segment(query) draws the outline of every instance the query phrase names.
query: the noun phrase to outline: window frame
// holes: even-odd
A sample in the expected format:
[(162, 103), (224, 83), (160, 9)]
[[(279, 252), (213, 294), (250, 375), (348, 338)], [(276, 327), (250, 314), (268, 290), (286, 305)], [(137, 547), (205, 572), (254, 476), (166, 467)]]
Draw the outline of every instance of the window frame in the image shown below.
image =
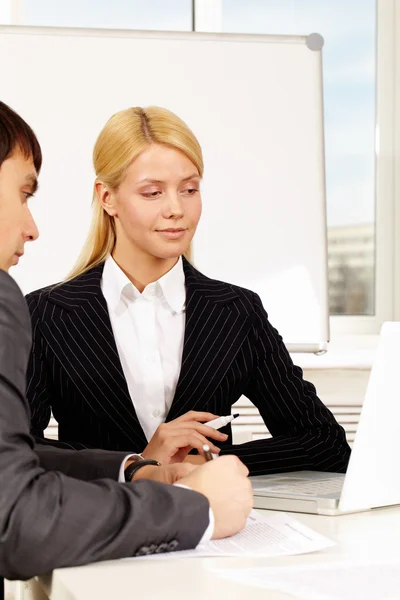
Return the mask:
[(396, 242), (395, 230), (400, 226), (399, 202), (395, 194), (395, 165), (397, 161), (399, 148), (396, 144), (396, 134), (399, 135), (398, 124), (396, 133), (396, 97), (398, 102), (399, 80), (399, 55), (400, 11), (395, 0), (377, 0), (376, 79), (376, 129), (375, 152), (375, 314), (371, 316), (331, 316), (331, 335), (333, 339), (343, 335), (378, 334), (383, 321), (394, 320), (400, 313), (400, 277), (396, 266), (400, 265), (400, 240)]

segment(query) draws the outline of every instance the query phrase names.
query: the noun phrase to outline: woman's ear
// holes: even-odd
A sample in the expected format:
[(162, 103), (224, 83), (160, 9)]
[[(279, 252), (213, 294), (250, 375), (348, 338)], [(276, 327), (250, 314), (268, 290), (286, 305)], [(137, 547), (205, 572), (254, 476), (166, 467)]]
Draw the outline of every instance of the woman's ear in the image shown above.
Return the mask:
[(95, 181), (95, 189), (98, 201), (103, 208), (109, 215), (114, 217), (117, 216), (117, 211), (115, 205), (115, 197), (114, 193), (110, 190), (108, 186), (103, 183), (99, 181)]

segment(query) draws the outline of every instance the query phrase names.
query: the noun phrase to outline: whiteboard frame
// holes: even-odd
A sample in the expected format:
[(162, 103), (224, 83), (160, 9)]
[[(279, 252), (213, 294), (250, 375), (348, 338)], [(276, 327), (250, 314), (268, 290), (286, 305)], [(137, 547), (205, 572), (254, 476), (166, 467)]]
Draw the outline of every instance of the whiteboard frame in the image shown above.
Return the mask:
[(199, 40), (212, 42), (217, 41), (236, 42), (291, 43), (296, 44), (305, 43), (309, 36), (264, 34), (247, 34), (191, 32), (147, 30), (92, 28), (41, 26), (9, 25), (0, 25), (0, 34), (8, 34), (13, 35), (18, 34), (49, 35), (76, 36), (126, 38), (138, 37), (148, 39), (172, 39), (191, 40), (195, 37)]

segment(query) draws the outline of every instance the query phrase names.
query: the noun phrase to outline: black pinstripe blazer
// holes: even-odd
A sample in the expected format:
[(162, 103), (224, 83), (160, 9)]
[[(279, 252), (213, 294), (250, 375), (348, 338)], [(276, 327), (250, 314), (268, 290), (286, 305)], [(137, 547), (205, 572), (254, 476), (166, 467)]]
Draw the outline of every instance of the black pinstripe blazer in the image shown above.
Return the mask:
[[(273, 437), (232, 447), (231, 426), (224, 429), (229, 435), (228, 441), (221, 445), (222, 453), (232, 452), (238, 455), (253, 473), (266, 473), (302, 469), (312, 469), (342, 472), (346, 469), (350, 453), (343, 429), (317, 396), (314, 386), (303, 379), (301, 368), (294, 366), (278, 332), (271, 325), (259, 297), (251, 291), (205, 277), (184, 259), (186, 291), (186, 320), (181, 370), (174, 399), (166, 421), (174, 419), (192, 409), (221, 415), (230, 414), (232, 405), (243, 394), (255, 404)], [(130, 397), (114, 339), (106, 302), (100, 287), (103, 264), (70, 281), (57, 287), (35, 291), (27, 296), (33, 327), (33, 347), (29, 366), (27, 396), (32, 408), (32, 434), (40, 438), (48, 424), (51, 409), (59, 425), (59, 439), (78, 449), (83, 446), (138, 452), (143, 450), (147, 442)]]

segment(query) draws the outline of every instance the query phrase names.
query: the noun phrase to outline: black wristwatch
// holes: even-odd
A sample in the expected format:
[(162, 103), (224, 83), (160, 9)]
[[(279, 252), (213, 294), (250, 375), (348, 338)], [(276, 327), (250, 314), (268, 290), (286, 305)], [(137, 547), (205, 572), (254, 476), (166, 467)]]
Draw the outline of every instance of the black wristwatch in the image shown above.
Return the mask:
[(140, 455), (130, 457), (130, 460), (134, 460), (129, 466), (124, 469), (124, 476), (126, 482), (131, 482), (133, 477), (137, 470), (145, 466), (161, 466), (161, 463), (155, 460), (151, 459), (143, 459)]

